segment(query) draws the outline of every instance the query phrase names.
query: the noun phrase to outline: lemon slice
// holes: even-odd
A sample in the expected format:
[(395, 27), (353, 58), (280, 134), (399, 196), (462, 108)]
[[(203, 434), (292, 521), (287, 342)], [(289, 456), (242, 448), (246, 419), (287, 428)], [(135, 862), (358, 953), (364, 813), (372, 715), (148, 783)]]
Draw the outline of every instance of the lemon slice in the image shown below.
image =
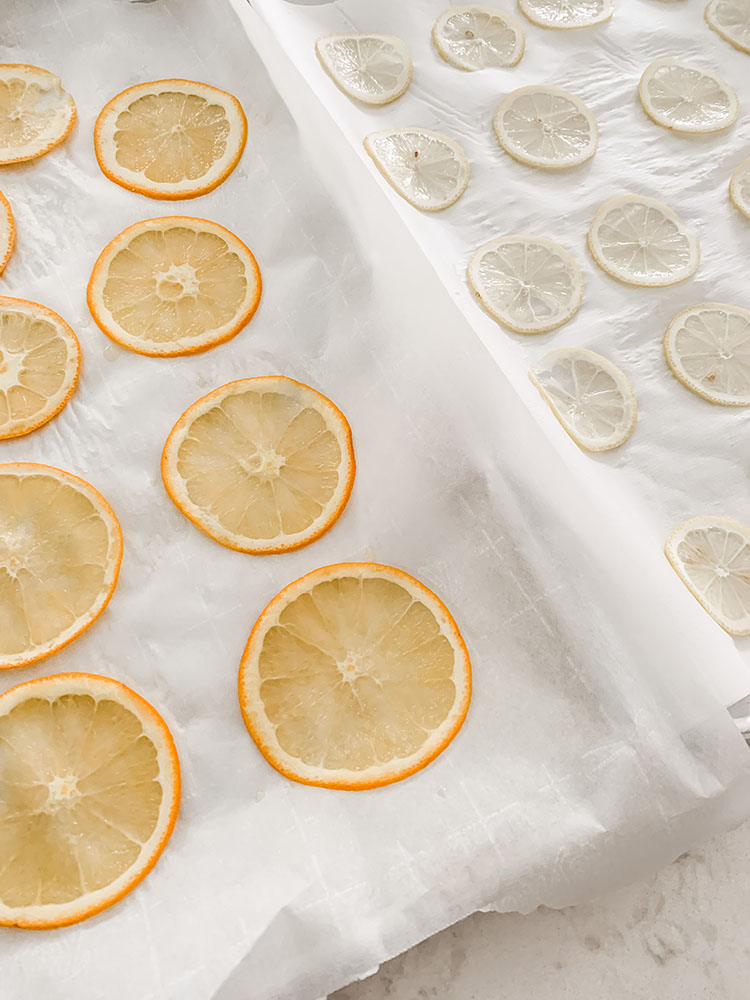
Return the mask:
[(364, 139), (365, 148), (389, 184), (409, 203), (423, 211), (440, 211), (455, 203), (468, 186), (470, 168), (469, 163), (460, 146), (453, 140), (439, 133), (419, 128), (404, 128), (373, 133)]
[(234, 337), (248, 322), (257, 308), (261, 293), (261, 278), (257, 263), (249, 248), (230, 231), (215, 223), (195, 218), (176, 216), (143, 221), (130, 226), (111, 241), (97, 259), (88, 286), (87, 301), (94, 320), (111, 339), (139, 354), (164, 357), (189, 354), (209, 349)]
[(45, 154), (64, 141), (71, 131), (76, 119), (76, 108), (72, 97), (63, 90), (59, 77), (44, 69), (35, 66), (22, 64), (0, 64), (0, 165), (30, 160)]
[(750, 0), (711, 0), (705, 8), (705, 19), (711, 28), (736, 48), (743, 52), (750, 53)]
[(4, 270), (14, 249), (16, 236), (15, 224), (11, 207), (6, 197), (0, 191), (0, 275)]
[(750, 635), (750, 528), (728, 518), (713, 516), (702, 516), (690, 519), (679, 526), (666, 541), (665, 554), (682, 581), (709, 614), (731, 635)]
[(241, 104), (232, 95), (209, 85), (192, 81), (173, 79), (138, 84), (117, 95), (107, 103), (97, 118), (94, 133), (95, 152), (100, 166), (105, 175), (121, 186), (153, 198), (180, 199), (196, 197), (214, 189), (230, 174), (240, 159), (247, 137), (247, 123)]
[(116, 516), (105, 499), (87, 482), (62, 470), (32, 463), (0, 464), (0, 669), (23, 666), (56, 652), (86, 630), (104, 610), (114, 591), (122, 556), (122, 534)]
[(46, 423), (62, 410), (72, 394), (78, 381), (81, 357), (79, 342), (71, 329), (60, 316), (43, 306), (23, 300), (0, 296), (0, 439), (16, 437), (28, 433)]
[(739, 107), (736, 95), (726, 82), (709, 70), (693, 66), (672, 58), (661, 58), (648, 65), (641, 78), (638, 90), (642, 105), (647, 115), (657, 124), (670, 130), (688, 133), (708, 133), (728, 128), (737, 118)]
[(353, 487), (355, 464), (350, 428), (343, 414), (329, 399), (310, 387), (282, 376), (248, 378), (227, 384), (198, 400), (182, 415), (168, 437), (162, 456), (162, 474), (167, 491), (178, 508), (205, 533), (229, 548), (257, 554), (287, 551), (310, 543), (327, 531), (342, 513)]
[(729, 190), (731, 199), (736, 208), (747, 217), (750, 218), (750, 158), (742, 162), (735, 171), (731, 177)]
[(664, 351), (669, 367), (680, 382), (696, 394), (714, 403), (727, 406), (750, 406), (750, 311), (737, 307), (720, 303), (703, 303), (683, 310), (669, 323), (664, 340)]
[(79, 922), (118, 901), (139, 883), (153, 867), (171, 835), (179, 806), (180, 776), (177, 753), (169, 729), (154, 708), (126, 686), (106, 677), (72, 672), (29, 681), (0, 694), (0, 925), (44, 929)]
[(500, 104), (494, 118), (494, 129), (501, 147), (514, 158), (527, 165), (547, 169), (560, 169), (578, 165), (591, 158), (596, 151), (598, 143), (598, 129), (593, 114), (578, 97), (558, 87), (537, 85), (520, 88), (507, 95)]
[(450, 7), (437, 18), (432, 33), (433, 41), (440, 56), (449, 64), (463, 70), (474, 71), (489, 67), (504, 67), (516, 65), (523, 55), (525, 43), (523, 28), (514, 16), (493, 7), (474, 5)]
[(338, 87), (348, 96), (368, 105), (383, 105), (395, 100), (405, 92), (411, 80), (413, 68), (410, 52), (405, 43), (397, 36), (382, 34), (339, 34), (320, 38), (316, 42), (316, 53), (322, 65)]
[(395, 782), (423, 768), (448, 745), (460, 728), (468, 710), (471, 688), (471, 670), (467, 650), (452, 616), (440, 599), (419, 581), (396, 568), (368, 563), (353, 563), (322, 567), (289, 585), (269, 603), (254, 626), (242, 658), (239, 679), (240, 706), (249, 731), (269, 763), (287, 777), (306, 784), (347, 789), (371, 788)]
[(518, 333), (535, 334), (555, 329), (570, 320), (580, 306), (583, 295), (583, 280), (579, 267), (569, 252), (555, 242), (544, 238), (512, 235), (493, 239), (476, 250), (469, 262), (468, 280), (481, 305), (498, 322)]
[(522, 12), (531, 22), (542, 27), (554, 29), (572, 29), (592, 26), (607, 21), (613, 14), (613, 0), (519, 0), (519, 5)]
[(588, 233), (588, 246), (597, 264), (609, 275), (625, 283), (642, 286), (661, 287), (677, 283), (691, 276), (697, 269), (700, 258), (699, 244), (696, 232), (685, 225), (667, 205), (655, 199), (638, 195), (621, 195), (608, 200), (597, 211)]

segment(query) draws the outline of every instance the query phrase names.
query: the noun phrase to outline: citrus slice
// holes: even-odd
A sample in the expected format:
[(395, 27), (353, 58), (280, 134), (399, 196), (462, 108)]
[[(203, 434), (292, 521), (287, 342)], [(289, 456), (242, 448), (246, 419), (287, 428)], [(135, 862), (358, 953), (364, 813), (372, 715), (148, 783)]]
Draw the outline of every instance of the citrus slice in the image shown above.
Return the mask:
[(58, 314), (38, 304), (8, 297), (0, 297), (0, 439), (21, 436), (45, 424), (61, 411), (73, 393), (78, 380), (81, 358), (79, 343), (73, 331)]
[(625, 283), (642, 286), (661, 287), (677, 283), (691, 276), (697, 269), (700, 258), (698, 238), (694, 230), (686, 226), (667, 205), (656, 199), (638, 195), (622, 195), (610, 199), (598, 209), (588, 233), (588, 246), (597, 264), (609, 275)]
[(30, 160), (45, 154), (64, 141), (71, 131), (76, 119), (76, 108), (72, 97), (63, 90), (59, 76), (36, 66), (21, 64), (0, 64), (0, 165)]
[(111, 339), (139, 354), (164, 357), (189, 354), (209, 349), (234, 337), (248, 322), (257, 308), (261, 293), (261, 278), (257, 263), (249, 248), (230, 231), (215, 223), (195, 218), (175, 216), (143, 221), (128, 227), (107, 245), (97, 259), (88, 285), (87, 298), (89, 308), (96, 323)]
[(389, 184), (409, 203), (423, 211), (440, 211), (455, 203), (468, 186), (470, 168), (469, 163), (460, 146), (453, 140), (439, 133), (419, 128), (404, 128), (373, 133), (364, 139), (365, 148)]
[(0, 694), (0, 925), (42, 929), (73, 924), (107, 908), (131, 891), (152, 869), (172, 833), (179, 805), (180, 777), (178, 757), (170, 731), (157, 711), (136, 693), (115, 680), (91, 674), (68, 673), (28, 681)]
[(593, 114), (578, 97), (558, 87), (535, 85), (520, 88), (507, 95), (500, 104), (493, 120), (495, 132), (501, 147), (514, 158), (527, 165), (547, 169), (561, 169), (581, 164), (593, 156), (598, 146), (598, 129)]
[(584, 450), (599, 452), (616, 448), (623, 444), (633, 431), (637, 418), (637, 405), (631, 385), (622, 371), (609, 360), (594, 352), (583, 348), (565, 348), (549, 352), (530, 372), (530, 377), (562, 426), (572, 439)]
[(731, 199), (736, 208), (747, 217), (750, 218), (750, 157), (740, 164), (731, 177), (729, 190)]
[(212, 190), (224, 181), (238, 163), (246, 142), (247, 122), (239, 101), (232, 95), (207, 84), (177, 79), (141, 83), (120, 93), (107, 103), (97, 118), (94, 133), (95, 151), (100, 167), (106, 176), (123, 187), (153, 198), (174, 199), (192, 198)]
[(58, 651), (86, 630), (104, 610), (115, 588), (122, 556), (122, 534), (116, 516), (105, 499), (87, 482), (62, 470), (33, 463), (0, 464), (0, 669), (24, 666)]
[(571, 29), (588, 27), (607, 21), (613, 14), (613, 0), (519, 0), (519, 5), (522, 12), (532, 23), (545, 28), (558, 29)]
[(705, 19), (711, 28), (736, 48), (743, 52), (750, 53), (750, 0), (711, 0), (705, 8)]
[(411, 80), (413, 68), (410, 52), (405, 43), (397, 36), (382, 34), (339, 34), (320, 38), (316, 42), (316, 53), (322, 65), (338, 87), (348, 96), (368, 105), (383, 105), (395, 100), (405, 92)]
[(10, 204), (5, 196), (0, 191), (0, 275), (3, 272), (10, 258), (15, 245), (16, 233), (14, 219)]
[(439, 598), (415, 578), (393, 567), (367, 563), (352, 563), (322, 567), (291, 583), (269, 603), (254, 626), (243, 655), (239, 675), (239, 699), (245, 722), (256, 744), (271, 765), (287, 777), (306, 784), (354, 790), (387, 785), (420, 770), (444, 750), (463, 724), (470, 700), (471, 670), (467, 650), (453, 617)]
[(702, 516), (690, 519), (679, 526), (668, 539), (665, 548), (667, 558), (685, 585), (704, 608), (731, 635), (750, 635), (750, 528), (729, 518), (714, 516)]
[(254, 554), (280, 552), (301, 547), (320, 537), (341, 515), (353, 487), (355, 464), (350, 428), (342, 412), (328, 399), (311, 387), (282, 376), (247, 378), (224, 385), (198, 400), (182, 415), (168, 437), (162, 455), (162, 474), (166, 489), (177, 507), (200, 529), (225, 546)]
[(450, 7), (437, 18), (432, 33), (433, 41), (440, 56), (449, 64), (463, 70), (474, 71), (489, 67), (504, 67), (516, 65), (523, 55), (525, 44), (523, 28), (515, 17), (494, 7), (475, 5)]
[(736, 120), (739, 108), (736, 94), (723, 79), (707, 69), (693, 66), (673, 58), (661, 58), (648, 65), (641, 78), (638, 90), (641, 103), (648, 117), (657, 124), (669, 130), (688, 133), (709, 133), (727, 128)]
[(688, 389), (711, 402), (727, 406), (750, 406), (750, 311), (737, 307), (720, 303), (703, 303), (683, 310), (669, 323), (664, 340), (664, 349), (667, 362), (674, 375)]
[(570, 253), (561, 246), (546, 238), (512, 235), (493, 239), (476, 250), (469, 262), (468, 280), (481, 305), (498, 322), (518, 333), (535, 334), (555, 329), (570, 320), (580, 306), (583, 295), (583, 279), (579, 268)]

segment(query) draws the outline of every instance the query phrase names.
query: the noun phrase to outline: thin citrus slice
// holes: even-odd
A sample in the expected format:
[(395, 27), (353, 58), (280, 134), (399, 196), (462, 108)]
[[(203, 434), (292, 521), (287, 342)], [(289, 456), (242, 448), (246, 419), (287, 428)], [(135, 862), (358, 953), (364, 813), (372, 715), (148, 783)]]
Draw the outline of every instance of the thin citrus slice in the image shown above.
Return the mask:
[(572, 29), (593, 26), (606, 21), (612, 16), (614, 7), (613, 0), (519, 0), (519, 5), (522, 12), (532, 23), (542, 27), (554, 29)]
[(750, 218), (750, 157), (740, 164), (731, 177), (729, 190), (731, 200), (737, 209), (748, 218)]
[(95, 154), (104, 174), (120, 186), (153, 198), (174, 199), (192, 198), (212, 190), (225, 180), (238, 163), (246, 142), (247, 122), (239, 101), (230, 94), (204, 83), (177, 79), (141, 83), (120, 93), (107, 103), (97, 118), (94, 133)]
[(109, 678), (85, 673), (68, 673), (27, 681), (0, 695), (0, 925), (42, 929), (77, 923), (114, 904), (132, 890), (152, 869), (172, 833), (179, 805), (180, 773), (175, 743), (163, 719), (150, 704), (123, 684)]
[(576, 96), (560, 88), (552, 86), (535, 85), (521, 88), (507, 95), (500, 104), (493, 120), (495, 132), (501, 147), (513, 157), (526, 165), (548, 169), (560, 169), (578, 165), (591, 158), (596, 151), (598, 143), (598, 128), (593, 115), (587, 106)]
[(353, 486), (355, 465), (350, 428), (343, 414), (329, 399), (310, 387), (281, 375), (245, 379), (226, 384), (198, 400), (182, 415), (168, 437), (162, 456), (162, 477), (171, 499), (194, 524), (221, 544), (237, 550), (258, 554), (280, 552), (300, 547), (317, 539), (335, 523), (346, 505)]
[(39, 304), (8, 297), (0, 297), (0, 439), (17, 437), (28, 433), (45, 424), (61, 411), (73, 393), (78, 380), (81, 358), (79, 342), (73, 331), (59, 315)]
[(625, 283), (642, 286), (661, 287), (677, 283), (691, 276), (697, 269), (700, 258), (698, 238), (694, 230), (686, 226), (668, 206), (659, 200), (639, 195), (622, 195), (610, 199), (598, 209), (588, 233), (588, 246), (597, 264), (609, 275)]
[(638, 91), (642, 105), (648, 117), (657, 124), (669, 130), (688, 133), (706, 133), (728, 128), (737, 118), (739, 106), (736, 94), (723, 79), (705, 68), (693, 66), (673, 58), (662, 58), (655, 61), (646, 68), (640, 80)]
[(367, 563), (348, 563), (319, 568), (289, 585), (271, 601), (255, 624), (242, 657), (239, 678), (240, 706), (250, 733), (269, 763), (288, 778), (310, 785), (357, 790), (389, 784), (420, 770), (443, 751), (461, 727), (469, 707), (472, 671), (466, 647), (451, 614), (439, 598), (415, 578), (393, 567)]
[(583, 281), (580, 269), (568, 251), (558, 244), (546, 238), (511, 235), (493, 239), (476, 250), (469, 262), (468, 280), (480, 303), (493, 318), (515, 332), (526, 334), (537, 334), (557, 328), (571, 319), (580, 306), (583, 295)]
[(729, 518), (714, 516), (702, 516), (693, 518), (681, 524), (668, 539), (665, 548), (667, 558), (685, 585), (704, 608), (727, 632), (733, 635), (750, 635), (750, 528)]
[(4, 270), (14, 249), (16, 237), (15, 223), (11, 207), (6, 197), (0, 191), (0, 275)]
[(406, 91), (411, 80), (413, 68), (411, 55), (405, 43), (396, 36), (384, 34), (339, 34), (319, 38), (316, 42), (316, 53), (323, 67), (343, 93), (363, 103), (371, 105), (383, 105), (394, 101)]
[(97, 259), (88, 286), (87, 301), (94, 320), (111, 339), (139, 354), (163, 357), (189, 354), (209, 349), (234, 337), (248, 322), (257, 308), (261, 293), (261, 276), (255, 257), (240, 239), (224, 227), (202, 219), (175, 216), (142, 221), (128, 227), (107, 245)]
[(0, 165), (30, 160), (45, 154), (64, 141), (71, 131), (76, 119), (76, 108), (72, 97), (63, 90), (59, 77), (44, 69), (35, 66), (22, 64), (0, 64)]
[(633, 431), (637, 418), (636, 400), (630, 383), (622, 371), (609, 360), (594, 352), (583, 348), (565, 348), (549, 352), (530, 372), (530, 377), (564, 429), (581, 448), (595, 453), (616, 448), (623, 444)]
[(106, 500), (86, 481), (56, 468), (32, 463), (0, 464), (0, 669), (23, 666), (52, 654), (76, 638), (98, 618), (110, 600), (116, 584), (122, 556), (122, 533), (116, 517)]
[(711, 0), (705, 8), (705, 18), (710, 27), (733, 46), (743, 52), (750, 53), (750, 0)]
[(674, 375), (688, 389), (711, 402), (727, 406), (750, 406), (750, 311), (737, 307), (720, 303), (703, 303), (683, 310), (669, 323), (664, 340), (664, 349), (667, 362)]
[(440, 211), (455, 203), (468, 186), (470, 168), (469, 163), (460, 146), (453, 140), (439, 133), (419, 128), (404, 128), (373, 133), (364, 139), (365, 148), (389, 184), (409, 203), (423, 211)]
[(432, 33), (433, 41), (440, 56), (449, 64), (463, 70), (474, 71), (489, 67), (504, 67), (516, 65), (524, 54), (525, 36), (520, 22), (512, 15), (493, 7), (477, 5), (450, 7), (437, 18)]

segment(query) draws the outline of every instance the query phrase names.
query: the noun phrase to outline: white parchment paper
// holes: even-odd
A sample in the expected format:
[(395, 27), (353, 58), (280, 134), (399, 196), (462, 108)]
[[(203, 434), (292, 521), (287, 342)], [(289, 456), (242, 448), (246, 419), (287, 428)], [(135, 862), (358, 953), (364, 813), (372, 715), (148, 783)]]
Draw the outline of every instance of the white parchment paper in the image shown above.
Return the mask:
[[(77, 330), (84, 350), (83, 380), (67, 408), (39, 433), (0, 446), (3, 461), (32, 460), (59, 465), (92, 481), (111, 501), (124, 527), (125, 555), (120, 582), (106, 614), (81, 639), (53, 658), (0, 679), (2, 691), (23, 679), (66, 670), (93, 670), (123, 679), (157, 706), (175, 733), (185, 778), (181, 815), (166, 853), (143, 884), (117, 906), (76, 927), (46, 932), (0, 930), (2, 1000), (75, 997), (79, 1000), (304, 1000), (319, 997), (478, 907), (523, 908), (573, 903), (648, 871), (746, 815), (750, 804), (750, 757), (701, 667), (726, 651), (636, 531), (649, 523), (625, 494), (616, 507), (599, 483), (587, 481), (526, 406), (516, 386), (488, 354), (391, 204), (269, 32), (248, 6), (240, 23), (227, 2), (171, 0), (134, 4), (118, 0), (8, 0), (3, 61), (36, 62), (58, 72), (78, 103), (80, 120), (71, 141), (35, 164), (3, 169), (0, 181), (16, 212), (20, 245), (1, 282), (4, 293), (36, 299), (59, 311)], [(401, 566), (434, 587), (455, 614), (473, 657), (475, 695), (466, 724), (450, 748), (423, 772), (395, 786), (364, 793), (333, 792), (290, 783), (266, 765), (244, 729), (236, 699), (236, 669), (249, 630), (266, 601), (296, 576), (325, 563), (369, 557)], [(314, 545), (288, 555), (256, 558), (223, 549), (194, 528), (170, 503), (159, 480), (160, 448), (176, 417), (202, 393), (233, 378), (276, 372), (291, 375), (326, 391), (351, 419), (359, 474), (350, 504), (337, 526)], [(230, 227), (253, 248), (264, 276), (264, 297), (255, 319), (235, 340), (201, 356), (169, 360), (142, 358), (111, 345), (87, 315), (84, 287), (97, 252), (121, 228), (143, 217), (183, 213), (205, 216)], [(241, 164), (224, 185), (205, 197), (176, 207), (123, 191), (99, 175), (90, 134), (103, 101), (131, 83), (170, 76), (204, 79), (237, 93), (249, 116), (250, 136)]]

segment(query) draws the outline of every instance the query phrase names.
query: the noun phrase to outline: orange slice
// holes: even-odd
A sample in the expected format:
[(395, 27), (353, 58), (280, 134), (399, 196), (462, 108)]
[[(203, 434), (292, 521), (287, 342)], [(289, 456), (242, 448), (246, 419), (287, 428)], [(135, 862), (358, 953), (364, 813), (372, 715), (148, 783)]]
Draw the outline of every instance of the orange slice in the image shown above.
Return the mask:
[(16, 232), (14, 218), (10, 204), (5, 196), (0, 191), (0, 275), (3, 272), (10, 258), (14, 248), (16, 239)]
[(237, 236), (218, 224), (196, 218), (176, 216), (143, 221), (128, 227), (106, 246), (96, 261), (88, 286), (87, 301), (94, 320), (106, 335), (123, 346), (139, 354), (162, 357), (184, 355), (206, 350), (232, 338), (248, 323), (258, 306), (262, 286), (259, 268), (251, 251)]
[(213, 190), (229, 176), (241, 157), (247, 137), (247, 121), (239, 101), (230, 94), (204, 83), (178, 79), (170, 79), (139, 84), (123, 91), (109, 101), (98, 116), (94, 132), (95, 151), (100, 167), (106, 176), (123, 187), (153, 198), (174, 199), (193, 198)]
[(72, 97), (63, 90), (59, 77), (44, 69), (35, 66), (22, 64), (0, 64), (0, 165), (30, 160), (45, 154), (64, 141), (71, 131), (76, 119), (76, 108)]
[(305, 784), (353, 790), (371, 788), (398, 781), (428, 765), (452, 741), (466, 717), (471, 693), (471, 670), (468, 652), (454, 619), (440, 599), (418, 580), (396, 568), (370, 563), (350, 563), (324, 567), (307, 574), (285, 588), (267, 606), (255, 624), (242, 657), (239, 676), (239, 702), (250, 734), (269, 763), (288, 778)]
[(205, 533), (227, 547), (255, 554), (282, 552), (311, 543), (331, 527), (340, 516), (350, 496), (356, 471), (350, 427), (343, 414), (327, 397), (308, 386), (280, 375), (238, 380), (217, 389), (195, 402), (180, 418), (168, 437), (162, 455), (162, 475), (168, 494), (181, 511)]
[(32, 463), (0, 464), (0, 669), (23, 666), (54, 653), (80, 635), (103, 612), (115, 588), (122, 556), (122, 533), (116, 517), (106, 500), (87, 482), (58, 468)]
[(37, 679), (15, 686), (0, 697), (0, 925), (43, 929), (76, 923), (112, 905), (134, 888), (152, 869), (172, 833), (179, 805), (181, 772), (173, 738), (163, 719), (150, 704), (123, 684), (102, 676), (72, 672)]

